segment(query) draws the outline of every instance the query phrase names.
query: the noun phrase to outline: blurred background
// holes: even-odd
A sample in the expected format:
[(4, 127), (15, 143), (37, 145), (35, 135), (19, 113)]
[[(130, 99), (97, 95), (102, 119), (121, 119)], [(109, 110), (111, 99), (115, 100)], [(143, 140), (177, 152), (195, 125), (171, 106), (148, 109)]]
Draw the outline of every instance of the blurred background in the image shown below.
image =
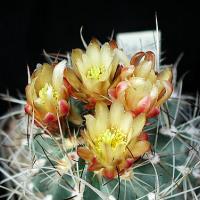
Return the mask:
[[(180, 63), (178, 72), (179, 78), (184, 72), (189, 71), (185, 79), (183, 89), (185, 93), (191, 93), (195, 94), (200, 85), (199, 82), (199, 54), (200, 50), (199, 41), (199, 15), (198, 6), (191, 2), (186, 1), (180, 3), (161, 0), (159, 4), (154, 1), (127, 1), (123, 0), (119, 1), (107, 1), (103, 0), (99, 1), (80, 1), (76, 0), (68, 1), (56, 1), (50, 0), (47, 2), (34, 0), (28, 1), (18, 1), (8, 2), (7, 5), (1, 5), (0, 20), (0, 92), (5, 93), (8, 89), (11, 95), (17, 96), (19, 92), (23, 93), (27, 82), (27, 77), (26, 66), (29, 65), (32, 72), (37, 63), (45, 61), (42, 55), (43, 48), (48, 52), (65, 52), (77, 47), (83, 48), (79, 32), (81, 26), (84, 26), (83, 34), (87, 43), (94, 36), (105, 42), (111, 34), (113, 28), (116, 33), (149, 30), (155, 29), (155, 12), (157, 12), (159, 27), (162, 33), (162, 47), (164, 62), (162, 63), (169, 64), (174, 63), (182, 52), (185, 54)], [(0, 108), (1, 114), (7, 110), (8, 104), (4, 102), (0, 102)]]

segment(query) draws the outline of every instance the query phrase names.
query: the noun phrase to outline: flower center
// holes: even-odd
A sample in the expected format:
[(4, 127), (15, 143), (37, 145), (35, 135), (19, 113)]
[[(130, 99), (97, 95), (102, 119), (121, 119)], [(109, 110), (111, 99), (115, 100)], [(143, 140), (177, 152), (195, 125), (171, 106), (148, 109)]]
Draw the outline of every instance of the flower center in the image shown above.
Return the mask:
[(112, 149), (113, 151), (119, 145), (126, 145), (127, 139), (126, 135), (117, 128), (110, 128), (112, 129), (107, 129), (104, 133), (100, 134), (95, 141), (95, 147), (97, 151), (97, 152), (101, 153), (102, 151), (102, 147), (103, 149), (105, 144), (110, 146)]
[(100, 67), (94, 66), (95, 67), (91, 67), (88, 71), (87, 74), (87, 78), (90, 79), (92, 79), (99, 80), (101, 75), (105, 72), (105, 68), (104, 67)]
[(57, 91), (49, 84), (47, 82), (44, 87), (39, 91), (39, 97), (41, 101), (41, 103), (45, 104), (45, 102), (51, 100), (49, 99), (53, 99), (55, 102), (56, 103), (58, 99), (58, 95)]

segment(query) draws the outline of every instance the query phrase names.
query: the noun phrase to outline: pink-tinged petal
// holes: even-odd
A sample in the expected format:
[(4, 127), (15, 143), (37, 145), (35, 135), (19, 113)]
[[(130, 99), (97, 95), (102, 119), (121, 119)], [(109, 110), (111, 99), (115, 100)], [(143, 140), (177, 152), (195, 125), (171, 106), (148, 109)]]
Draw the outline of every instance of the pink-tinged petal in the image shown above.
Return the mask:
[(66, 100), (60, 100), (59, 103), (59, 109), (60, 115), (62, 115), (63, 116), (68, 114), (70, 109), (70, 107)]
[(155, 107), (151, 109), (148, 114), (147, 117), (150, 118), (157, 117), (155, 116), (159, 115), (160, 111), (160, 108), (159, 107)]
[(139, 141), (143, 141), (144, 140), (148, 141), (149, 139), (149, 137), (147, 133), (144, 132), (140, 134), (138, 138)]
[(33, 110), (31, 105), (27, 103), (24, 108), (25, 112), (30, 115), (32, 114), (32, 110)]
[(129, 76), (133, 74), (135, 67), (133, 65), (129, 65), (131, 66), (125, 67), (122, 68), (120, 76), (121, 80), (124, 80)]
[(147, 112), (151, 104), (151, 98), (148, 96), (146, 96), (142, 99), (141, 99), (137, 105), (136, 109), (133, 110), (132, 113), (137, 116), (138, 114)]
[(119, 83), (116, 87), (116, 97), (118, 98), (120, 94), (128, 88), (128, 84), (127, 81), (123, 81)]
[(135, 160), (133, 158), (129, 158), (125, 160), (127, 161), (126, 162), (125, 167), (126, 169), (130, 168), (133, 164)]
[(94, 109), (97, 101), (96, 99), (91, 97), (92, 98), (88, 98), (88, 104), (87, 104), (83, 107), (88, 110)]
[(112, 88), (108, 89), (108, 96), (109, 96), (111, 100), (115, 100), (117, 97), (116, 93), (116, 89), (115, 88)]
[(47, 124), (57, 120), (57, 117), (52, 113), (48, 112), (45, 116), (43, 120), (43, 122)]
[(66, 78), (64, 78), (63, 81), (65, 88), (66, 86), (67, 92), (70, 96), (73, 92), (73, 89), (69, 82), (68, 82)]

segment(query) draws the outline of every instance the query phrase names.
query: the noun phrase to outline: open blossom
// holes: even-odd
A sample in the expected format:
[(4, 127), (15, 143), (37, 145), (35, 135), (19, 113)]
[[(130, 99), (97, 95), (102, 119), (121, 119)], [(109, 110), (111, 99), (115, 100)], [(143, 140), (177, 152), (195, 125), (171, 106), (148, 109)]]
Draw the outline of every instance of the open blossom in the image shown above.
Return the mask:
[(86, 120), (86, 130), (82, 135), (87, 146), (78, 147), (78, 154), (80, 157), (88, 162), (88, 170), (92, 171), (96, 171), (105, 177), (111, 179), (115, 178), (117, 175), (121, 175), (132, 166), (135, 160), (136, 160), (149, 150), (150, 150), (150, 144), (148, 141), (148, 137), (146, 133), (142, 133), (143, 128), (145, 124), (146, 120), (145, 114), (141, 114), (134, 118), (131, 113), (125, 111), (123, 106), (120, 102), (116, 101), (111, 105), (110, 110), (109, 110), (106, 104), (102, 102), (98, 102), (95, 107), (95, 116), (89, 114), (85, 116)]
[(33, 73), (31, 77), (31, 82), (27, 85), (26, 90), (27, 103), (25, 107), (25, 111), (29, 114), (33, 116), (34, 114), (35, 121), (37, 125), (45, 127), (52, 131), (58, 130), (58, 117), (66, 116), (69, 111), (69, 106), (67, 102), (68, 97), (68, 93), (67, 89), (64, 84), (63, 73), (65, 69), (66, 63), (65, 59), (63, 61), (54, 66), (48, 64), (38, 65), (36, 69)]
[(71, 57), (72, 61), (73, 68), (67, 68), (65, 75), (67, 80), (73, 88), (72, 95), (80, 100), (84, 102), (89, 103), (89, 105), (94, 104), (98, 101), (105, 101), (108, 96), (107, 92), (114, 78), (119, 61), (119, 57), (120, 51), (117, 47), (116, 43), (114, 41), (108, 42), (102, 45), (101, 46), (97, 40), (93, 39), (90, 43), (85, 51), (78, 49), (73, 49)]
[(117, 81), (113, 84), (109, 90), (109, 94), (112, 99), (120, 99), (124, 106), (126, 110), (131, 111), (134, 116), (135, 116), (141, 113), (146, 113), (148, 117), (153, 117), (160, 113), (160, 106), (170, 97), (173, 90), (172, 81), (172, 72), (170, 68), (166, 68), (158, 74), (154, 69), (155, 65), (155, 55), (151, 52), (139, 52), (132, 57), (129, 66), (122, 67), (121, 73)]

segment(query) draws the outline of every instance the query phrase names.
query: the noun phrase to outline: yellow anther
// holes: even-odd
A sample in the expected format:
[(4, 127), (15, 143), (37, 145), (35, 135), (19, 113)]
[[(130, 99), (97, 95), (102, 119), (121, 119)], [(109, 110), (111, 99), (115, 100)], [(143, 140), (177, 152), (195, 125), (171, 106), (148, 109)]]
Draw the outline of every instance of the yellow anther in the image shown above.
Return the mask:
[(44, 87), (39, 91), (39, 97), (41, 101), (43, 104), (50, 99), (52, 99), (56, 102), (57, 102), (58, 96), (57, 92), (55, 90), (50, 84), (46, 83)]
[(95, 147), (97, 151), (97, 152), (101, 153), (102, 151), (102, 146), (103, 148), (105, 144), (108, 145), (114, 150), (117, 146), (123, 144), (121, 145), (126, 145), (126, 142), (127, 138), (125, 134), (121, 132), (118, 128), (110, 128), (112, 129), (107, 129), (104, 133), (100, 134), (99, 135), (97, 139), (95, 141)]
[(88, 71), (87, 73), (87, 77), (88, 79), (92, 79), (99, 80), (101, 75), (104, 73), (105, 69), (104, 67), (91, 67)]

